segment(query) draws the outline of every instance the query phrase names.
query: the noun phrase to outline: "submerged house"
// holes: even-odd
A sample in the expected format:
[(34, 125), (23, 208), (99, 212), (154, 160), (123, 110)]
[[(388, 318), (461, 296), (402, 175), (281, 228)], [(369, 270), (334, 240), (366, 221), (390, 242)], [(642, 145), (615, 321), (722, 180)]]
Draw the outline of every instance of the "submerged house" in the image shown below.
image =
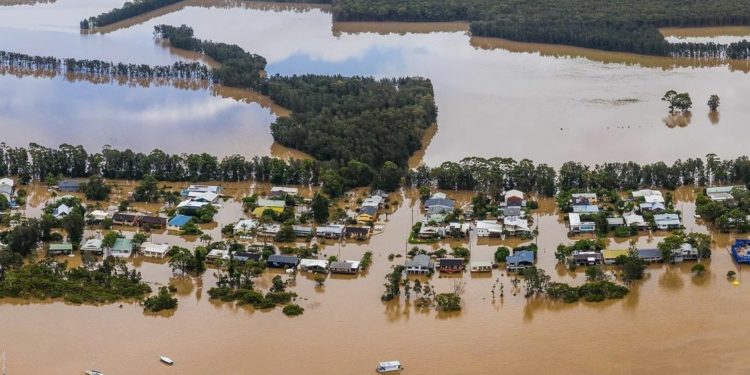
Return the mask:
[(609, 228), (612, 229), (619, 227), (625, 226), (625, 220), (621, 217), (608, 217), (606, 220)]
[(501, 237), (503, 233), (503, 225), (491, 220), (485, 221), (476, 221), (476, 233), (478, 237)]
[(360, 267), (360, 262), (358, 261), (346, 260), (348, 261), (337, 261), (331, 262), (329, 268), (331, 273), (344, 274), (355, 274), (359, 271)]
[(698, 249), (693, 246), (689, 243), (683, 243), (679, 249), (673, 251), (672, 260), (676, 262), (680, 262), (688, 260), (699, 260), (699, 253)]
[(89, 252), (97, 254), (102, 254), (103, 251), (102, 246), (102, 240), (98, 239), (89, 239), (80, 248), (81, 252)]
[(493, 267), (493, 263), (489, 261), (470, 261), (470, 272), (491, 272)]
[(724, 186), (722, 187), (716, 187), (706, 188), (706, 194), (712, 201), (721, 202), (727, 201), (734, 200), (734, 196), (732, 195), (732, 191), (736, 189), (739, 190), (746, 190), (745, 186)]
[(48, 255), (65, 255), (73, 253), (73, 245), (70, 243), (54, 243), (50, 244), (47, 252)]
[(292, 196), (297, 196), (299, 191), (298, 188), (288, 187), (283, 187), (275, 186), (271, 188), (270, 192), (270, 196), (275, 197), (282, 197), (287, 195)]
[(315, 231), (316, 237), (322, 237), (328, 239), (340, 239), (344, 234), (346, 226), (342, 225), (338, 225), (334, 224), (335, 225), (321, 226), (317, 227)]
[(465, 268), (465, 263), (464, 259), (460, 258), (443, 258), (438, 261), (438, 271), (446, 273), (455, 273), (462, 272)]
[(535, 255), (533, 251), (525, 250), (517, 251), (512, 255), (509, 255), (506, 259), (506, 267), (508, 271), (515, 271), (524, 269), (533, 266), (535, 259)]
[(603, 263), (608, 265), (615, 264), (616, 259), (621, 256), (629, 256), (629, 249), (606, 249), (601, 252), (603, 259)]
[(663, 258), (661, 251), (657, 249), (638, 249), (637, 254), (640, 259), (648, 263), (661, 262)]
[(522, 235), (532, 233), (529, 227), (528, 220), (516, 216), (508, 216), (503, 219), (504, 231), (511, 235)]
[(60, 219), (68, 215), (72, 212), (72, 208), (63, 203), (64, 204), (61, 204), (53, 210), (53, 216), (58, 219)]
[(568, 259), (576, 264), (580, 266), (595, 265), (603, 263), (603, 257), (601, 253), (593, 251), (574, 251)]
[(649, 225), (642, 216), (634, 213), (628, 213), (623, 216), (626, 226), (636, 226), (639, 230), (648, 229)]
[(750, 264), (750, 240), (744, 239), (737, 239), (731, 248), (731, 252), (734, 259), (737, 263), (742, 264)]
[(594, 222), (588, 221), (585, 222), (581, 221), (580, 214), (574, 213), (568, 213), (569, 221), (569, 231), (572, 233), (591, 233), (595, 232), (596, 228), (596, 224)]
[(132, 253), (133, 249), (133, 245), (131, 239), (119, 238), (115, 242), (115, 243), (108, 251), (108, 255), (116, 257), (130, 257)]
[(275, 268), (292, 268), (296, 267), (299, 263), (299, 259), (297, 256), (289, 255), (281, 255), (275, 254), (269, 256), (267, 260), (267, 266)]
[(445, 197), (445, 194), (441, 193), (435, 193), (432, 197), (428, 199), (424, 202), (423, 206), (425, 210), (431, 213), (449, 213), (453, 211), (455, 203), (454, 201)]
[(80, 189), (80, 182), (76, 180), (70, 179), (65, 179), (67, 180), (62, 180), (58, 182), (57, 187), (59, 191), (64, 192), (78, 192)]
[(3, 178), (1, 179), (0, 180), (0, 194), (4, 195), (7, 199), (8, 200), (10, 201), (14, 191), (14, 182), (12, 179), (8, 178)]
[(205, 258), (207, 263), (213, 263), (217, 260), (226, 260), (230, 259), (230, 255), (228, 250), (224, 249), (211, 249)]
[(164, 258), (170, 250), (170, 246), (167, 244), (158, 244), (149, 242), (145, 242), (141, 245), (140, 250), (141, 254), (147, 257), (158, 258)]
[(661, 230), (666, 230), (679, 229), (682, 225), (678, 214), (659, 214), (654, 216), (654, 221), (657, 228)]
[(359, 240), (364, 240), (369, 238), (370, 232), (370, 227), (363, 227), (347, 226), (345, 230), (345, 234), (347, 238), (353, 238)]
[(301, 259), (299, 262), (299, 268), (304, 271), (309, 271), (319, 273), (328, 273), (329, 260), (313, 259)]
[(405, 261), (405, 272), (413, 274), (425, 274), (429, 273), (433, 270), (434, 266), (432, 261), (429, 256), (424, 254), (420, 254), (413, 257), (413, 259)]
[(526, 205), (526, 201), (524, 199), (524, 194), (522, 191), (513, 189), (505, 192), (504, 197), (504, 202), (506, 207), (521, 207)]
[(238, 221), (233, 227), (233, 234), (237, 235), (248, 234), (252, 232), (252, 230), (258, 227), (259, 223), (257, 220), (251, 219), (246, 219)]
[(204, 193), (209, 192), (216, 194), (220, 194), (221, 188), (220, 186), (212, 185), (191, 185), (181, 191), (181, 196), (193, 197), (200, 194)]

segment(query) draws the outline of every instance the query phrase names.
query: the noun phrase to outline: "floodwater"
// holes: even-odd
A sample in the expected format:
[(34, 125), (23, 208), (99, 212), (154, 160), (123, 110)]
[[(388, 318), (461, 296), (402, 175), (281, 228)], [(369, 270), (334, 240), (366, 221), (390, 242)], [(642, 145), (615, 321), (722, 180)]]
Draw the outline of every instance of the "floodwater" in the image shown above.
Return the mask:
[(711, 42), (725, 44), (741, 41), (746, 39), (750, 39), (750, 27), (746, 26), (724, 26), (720, 27), (705, 27), (683, 28), (664, 28), (660, 29), (661, 33), (671, 42)]
[[(746, 122), (750, 109), (743, 100), (750, 94), (749, 62), (672, 59), (596, 51), (571, 47), (520, 43), (468, 36), (466, 23), (409, 24), (401, 23), (332, 23), (328, 7), (214, 0), (191, 0), (91, 33), (79, 33), (79, 20), (120, 5), (118, 0), (68, 0), (55, 2), (1, 7), (0, 49), (34, 54), (156, 64), (196, 58), (153, 41), (153, 26), (160, 23), (192, 25), (197, 37), (233, 43), (269, 59), (268, 74), (334, 73), (383, 77), (421, 75), (433, 80), (440, 115), (436, 130), (421, 160), (432, 165), (469, 156), (528, 158), (557, 166), (570, 159), (592, 164), (607, 161), (667, 162), (714, 152), (728, 159), (747, 153), (743, 144), (732, 140), (750, 135)], [(23, 145), (33, 141), (50, 144), (79, 143), (96, 151), (104, 144), (147, 152), (156, 146), (170, 152), (208, 151), (218, 154), (277, 155), (268, 128), (279, 111), (258, 99), (242, 95), (240, 104), (203, 89), (193, 92), (172, 87), (146, 89), (48, 79), (0, 75), (0, 95), (14, 99), (0, 105), (0, 128), (7, 143)], [(690, 93), (695, 104), (689, 122), (670, 119), (661, 96), (669, 89)], [(740, 30), (665, 31), (666, 35), (707, 37), (740, 36), (747, 32)], [(720, 113), (710, 115), (705, 103), (711, 93), (721, 96)], [(55, 113), (54, 119), (41, 115), (37, 108), (47, 108)], [(23, 123), (28, 132), (7, 131)]]
[[(58, 302), (34, 302), (6, 300), (0, 306), (0, 348), (8, 353), (9, 373), (76, 373), (85, 368), (97, 368), (108, 374), (206, 374), (288, 373), (293, 374), (369, 374), (378, 360), (399, 359), (407, 368), (404, 374), (598, 373), (743, 373), (748, 336), (736, 319), (749, 305), (743, 269), (734, 265), (726, 251), (732, 236), (713, 235), (716, 242), (708, 273), (698, 278), (689, 272), (691, 264), (649, 266), (645, 280), (636, 284), (625, 299), (595, 304), (565, 304), (525, 299), (502, 270), (494, 270), (491, 275), (464, 274), (450, 277), (431, 276), (430, 282), (440, 292), (451, 291), (456, 280), (465, 282), (464, 311), (448, 314), (418, 309), (404, 297), (389, 303), (380, 302), (383, 278), (393, 264), (402, 263), (403, 257), (388, 261), (388, 254), (403, 254), (407, 247), (404, 241), (412, 223), (421, 217), (413, 202), (414, 192), (391, 196), (398, 208), (388, 219), (385, 231), (362, 243), (328, 244), (322, 254), (358, 260), (367, 249), (375, 253), (371, 270), (357, 276), (330, 276), (323, 287), (317, 287), (311, 277), (300, 272), (292, 288), (299, 296), (298, 303), (306, 309), (303, 316), (288, 319), (280, 310), (260, 311), (209, 300), (206, 291), (216, 282), (211, 269), (201, 278), (173, 278), (165, 262), (135, 258), (132, 262), (155, 287), (172, 282), (178, 287), (179, 308), (172, 313), (145, 316), (138, 305), (71, 306)], [(575, 284), (584, 282), (583, 270), (572, 272), (555, 264), (554, 249), (559, 242), (567, 242), (566, 229), (551, 200), (542, 200), (539, 212), (532, 215), (539, 228), (539, 264), (555, 279)], [(708, 231), (692, 219), (694, 195), (689, 188), (676, 192), (676, 207), (684, 212), (688, 231)], [(481, 244), (471, 240), (472, 260), (490, 260), (497, 246), (518, 244), (513, 240), (483, 240)], [(227, 184), (227, 194), (237, 199), (251, 192), (249, 184)], [(222, 208), (218, 220), (221, 225), (240, 213), (229, 203)], [(654, 247), (663, 233), (638, 237), (638, 245)], [(277, 271), (268, 271), (256, 284), (266, 290)], [(740, 286), (733, 286), (724, 276), (728, 270), (737, 270)], [(504, 296), (492, 299), (491, 288), (498, 280), (504, 287)], [(175, 367), (162, 366), (157, 356), (166, 354), (176, 361)], [(448, 194), (460, 201), (469, 201), (470, 192)], [(610, 242), (610, 248), (627, 248), (628, 240)], [(592, 353), (584, 363), (575, 358), (576, 353)], [(127, 191), (128, 182), (118, 182), (119, 190)], [(170, 243), (182, 244), (182, 240), (170, 235)], [(270, 361), (283, 355), (289, 361)], [(253, 187), (265, 192), (266, 184)], [(33, 192), (44, 195), (40, 187)]]

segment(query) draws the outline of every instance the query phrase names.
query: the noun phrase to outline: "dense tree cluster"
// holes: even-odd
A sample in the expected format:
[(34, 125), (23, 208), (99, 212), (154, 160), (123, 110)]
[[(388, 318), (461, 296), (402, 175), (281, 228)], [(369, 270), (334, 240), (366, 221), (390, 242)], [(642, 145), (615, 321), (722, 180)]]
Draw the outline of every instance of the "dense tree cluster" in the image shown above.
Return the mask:
[(120, 8), (116, 8), (97, 16), (82, 20), (80, 24), (81, 29), (85, 30), (105, 26), (134, 17), (181, 1), (183, 0), (136, 0), (127, 2)]
[(151, 66), (143, 64), (130, 64), (106, 62), (101, 60), (77, 59), (72, 58), (60, 59), (53, 57), (34, 56), (10, 52), (0, 51), (0, 66), (4, 66), (39, 71), (46, 71), (58, 73), (64, 72), (69, 73), (82, 73), (98, 77), (134, 79), (168, 79), (191, 80), (205, 80), (211, 77), (209, 68), (202, 64), (195, 62), (190, 63), (182, 62), (176, 62), (171, 65), (165, 65)]
[[(607, 50), (632, 52), (657, 55), (684, 54), (689, 49), (683, 46), (672, 47), (658, 31), (659, 27), (742, 25), (750, 24), (750, 3), (725, 0), (695, 1), (682, 2), (678, 5), (668, 0), (611, 0), (607, 1), (591, 0), (542, 0), (536, 1), (490, 0), (336, 0), (333, 7), (334, 19), (338, 21), (454, 21), (458, 20), (473, 21), (470, 28), (473, 35), (505, 38), (517, 41), (566, 44)], [(742, 57), (742, 47), (738, 45), (737, 50)]]
[(193, 30), (187, 26), (157, 25), (155, 29), (155, 36), (168, 40), (173, 46), (202, 53), (220, 62), (222, 66), (213, 72), (214, 79), (224, 85), (254, 89), (268, 96), (278, 104), (293, 111), (291, 116), (279, 118), (271, 127), (274, 139), (283, 145), (307, 152), (320, 161), (333, 161), (340, 164), (356, 160), (377, 168), (390, 161), (404, 168), (410, 155), (421, 147), (421, 140), (425, 130), (436, 121), (437, 113), (431, 81), (421, 78), (377, 79), (366, 77), (356, 77), (309, 75), (284, 77), (276, 75), (265, 79), (261, 73), (267, 63), (262, 57), (248, 53), (238, 46), (199, 40), (193, 36)]

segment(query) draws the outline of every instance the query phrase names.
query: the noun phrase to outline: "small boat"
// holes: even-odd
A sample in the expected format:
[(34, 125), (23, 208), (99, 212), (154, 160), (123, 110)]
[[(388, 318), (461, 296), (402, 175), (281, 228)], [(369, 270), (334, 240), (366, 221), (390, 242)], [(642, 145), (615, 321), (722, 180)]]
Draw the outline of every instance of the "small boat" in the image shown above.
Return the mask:
[(101, 371), (95, 370), (91, 369), (93, 370), (86, 370), (85, 373), (87, 375), (104, 375)]
[(385, 362), (380, 362), (376, 368), (376, 371), (379, 373), (396, 372), (402, 370), (403, 368), (399, 361), (387, 361)]
[(169, 365), (173, 365), (174, 363), (174, 361), (170, 358), (165, 356), (161, 356), (160, 359), (161, 362), (166, 364)]

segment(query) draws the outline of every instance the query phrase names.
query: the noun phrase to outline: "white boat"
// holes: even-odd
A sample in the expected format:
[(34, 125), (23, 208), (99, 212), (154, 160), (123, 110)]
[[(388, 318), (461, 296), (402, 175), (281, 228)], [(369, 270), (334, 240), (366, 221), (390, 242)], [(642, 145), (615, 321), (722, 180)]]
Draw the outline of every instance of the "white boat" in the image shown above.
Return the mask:
[(160, 361), (168, 365), (173, 365), (174, 363), (174, 361), (170, 358), (165, 356), (161, 356), (160, 359)]
[(396, 372), (402, 370), (403, 368), (399, 361), (387, 361), (385, 362), (380, 362), (376, 368), (376, 371), (379, 373)]
[(101, 371), (95, 370), (91, 369), (93, 370), (86, 370), (85, 373), (87, 375), (104, 375)]

